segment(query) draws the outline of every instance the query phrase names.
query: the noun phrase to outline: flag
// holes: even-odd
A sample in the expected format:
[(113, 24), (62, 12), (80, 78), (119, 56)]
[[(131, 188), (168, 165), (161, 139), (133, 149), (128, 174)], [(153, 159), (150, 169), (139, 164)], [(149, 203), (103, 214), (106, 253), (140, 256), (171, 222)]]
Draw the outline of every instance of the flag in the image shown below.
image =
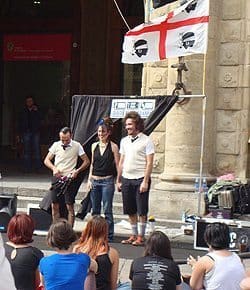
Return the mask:
[(125, 34), (123, 46), (122, 61), (124, 63), (140, 63), (160, 61), (167, 58), (176, 57), (199, 53), (206, 53), (207, 47), (209, 12), (209, 0), (190, 0), (166, 15), (152, 20), (151, 22), (142, 24), (129, 31)]

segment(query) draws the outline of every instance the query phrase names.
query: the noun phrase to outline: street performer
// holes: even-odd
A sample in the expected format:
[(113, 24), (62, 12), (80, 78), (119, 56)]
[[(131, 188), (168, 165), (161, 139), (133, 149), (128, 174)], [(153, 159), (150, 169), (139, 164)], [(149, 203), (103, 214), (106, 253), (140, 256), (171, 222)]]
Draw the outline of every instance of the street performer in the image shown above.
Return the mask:
[(142, 133), (144, 129), (144, 122), (140, 115), (136, 112), (128, 112), (124, 119), (125, 127), (128, 136), (124, 137), (121, 141), (120, 148), (120, 159), (117, 180), (117, 186), (122, 192), (124, 214), (128, 214), (132, 230), (132, 235), (126, 240), (121, 241), (124, 244), (131, 244), (135, 246), (140, 246), (144, 244), (144, 238), (147, 219), (149, 194), (151, 180), (150, 178), (153, 166), (154, 150), (154, 146), (152, 140), (146, 135)]
[[(68, 220), (73, 228), (74, 222), (74, 216), (75, 218), (74, 209), (75, 197), (77, 194), (78, 188), (77, 184), (75, 180), (79, 173), (84, 170), (88, 167), (90, 163), (88, 158), (84, 151), (83, 147), (79, 142), (72, 140), (71, 128), (65, 127), (60, 130), (59, 135), (60, 140), (54, 143), (49, 149), (49, 151), (43, 163), (53, 172), (51, 196), (52, 200), (51, 208), (53, 221), (60, 218), (58, 190), (53, 190), (53, 185), (58, 181), (64, 182), (68, 178), (72, 179), (69, 185), (64, 192), (64, 197), (66, 205), (68, 212)], [(82, 159), (82, 163), (79, 168), (76, 169), (77, 164), (78, 156)], [(51, 162), (54, 158), (54, 163)]]

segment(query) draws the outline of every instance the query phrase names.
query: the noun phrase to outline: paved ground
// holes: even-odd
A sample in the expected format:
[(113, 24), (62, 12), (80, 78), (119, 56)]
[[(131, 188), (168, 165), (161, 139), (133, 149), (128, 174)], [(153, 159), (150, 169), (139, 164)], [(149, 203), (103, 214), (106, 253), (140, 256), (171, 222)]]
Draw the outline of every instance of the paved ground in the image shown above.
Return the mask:
[[(110, 244), (112, 247), (116, 248), (119, 253), (120, 258), (119, 267), (119, 277), (122, 282), (128, 281), (130, 267), (132, 260), (143, 255), (144, 247), (136, 247), (128, 245), (124, 245), (119, 242), (124, 238), (121, 236), (115, 236), (114, 242)], [(204, 254), (204, 252), (191, 249), (173, 248), (172, 251), (173, 256), (176, 261), (185, 260), (188, 254), (192, 254), (190, 255), (196, 256)], [(46, 243), (46, 236), (40, 236), (34, 235), (34, 240), (33, 245), (44, 251), (45, 255), (49, 255), (53, 253), (52, 249), (49, 248)], [(181, 265), (182, 272), (186, 273), (190, 273), (190, 268), (186, 265)], [(4, 240), (6, 241), (7, 238), (5, 233), (2, 234)]]
[[(127, 281), (130, 265), (133, 259), (142, 255), (143, 251), (143, 247), (136, 247), (125, 245), (121, 245), (120, 242), (123, 237), (129, 236), (130, 231), (127, 220), (124, 220), (115, 225), (115, 239), (111, 246), (115, 247), (118, 251), (120, 256), (120, 277), (122, 281)], [(183, 230), (177, 224), (177, 227), (173, 228), (171, 226), (167, 227), (156, 226), (156, 229), (164, 231), (169, 237), (171, 241), (173, 256), (175, 260), (185, 260), (190, 253), (194, 256), (203, 255), (204, 252), (193, 250), (193, 236), (188, 236), (183, 234)], [(50, 177), (48, 173), (42, 174), (36, 174), (30, 175), (11, 172), (6, 177), (4, 173), (0, 184), (0, 190), (2, 188), (11, 186), (17, 189), (17, 191), (23, 188), (34, 188), (44, 190), (48, 189), (50, 182)], [(34, 236), (34, 245), (43, 250), (47, 254), (51, 254), (51, 251), (46, 244), (44, 236)], [(76, 219), (75, 228), (76, 231), (81, 232), (85, 224), (86, 223)], [(190, 268), (186, 265), (180, 265), (182, 273), (190, 273)], [(244, 259), (245, 266), (250, 269), (250, 259)], [(169, 225), (176, 224), (176, 221), (169, 221)], [(4, 238), (6, 239), (6, 235), (4, 234)]]

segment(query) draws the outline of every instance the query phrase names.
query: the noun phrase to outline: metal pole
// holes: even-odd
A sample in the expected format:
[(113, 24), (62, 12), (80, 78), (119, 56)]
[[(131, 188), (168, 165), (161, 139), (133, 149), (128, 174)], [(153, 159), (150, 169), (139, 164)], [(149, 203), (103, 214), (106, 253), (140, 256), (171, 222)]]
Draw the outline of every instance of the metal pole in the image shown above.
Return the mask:
[(202, 196), (203, 192), (201, 190), (202, 184), (203, 166), (204, 148), (205, 131), (205, 127), (206, 115), (205, 116), (206, 110), (206, 96), (204, 96), (202, 102), (202, 122), (201, 139), (201, 143), (200, 160), (200, 164), (199, 181), (199, 185), (198, 202), (198, 215), (202, 214), (201, 213), (201, 204)]
[(152, 0), (144, 0), (145, 18), (145, 23), (149, 23), (150, 21), (150, 1)]
[(180, 95), (178, 96), (180, 99), (187, 98), (203, 98), (207, 96), (205, 95)]

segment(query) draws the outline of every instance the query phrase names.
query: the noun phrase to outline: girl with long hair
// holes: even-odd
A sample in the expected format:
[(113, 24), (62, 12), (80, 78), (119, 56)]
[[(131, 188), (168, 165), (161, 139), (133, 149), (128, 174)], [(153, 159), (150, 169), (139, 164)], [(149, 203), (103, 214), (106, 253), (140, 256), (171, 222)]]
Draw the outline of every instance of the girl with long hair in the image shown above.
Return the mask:
[(74, 250), (77, 253), (86, 253), (93, 259), (97, 262), (98, 266), (98, 271), (96, 274), (96, 290), (114, 290), (117, 288), (117, 284), (119, 261), (119, 256), (117, 250), (109, 246), (108, 241), (108, 225), (104, 217), (98, 216), (93, 216), (88, 222), (80, 237), (77, 244), (75, 245)]
[(171, 248), (169, 239), (162, 231), (156, 231), (151, 234), (146, 242), (144, 253), (143, 257), (137, 258), (132, 262), (129, 277), (132, 281), (132, 290), (149, 289), (147, 290), (153, 289), (162, 290), (166, 289), (171, 290), (180, 290), (182, 282), (179, 267), (173, 260), (171, 252)]

